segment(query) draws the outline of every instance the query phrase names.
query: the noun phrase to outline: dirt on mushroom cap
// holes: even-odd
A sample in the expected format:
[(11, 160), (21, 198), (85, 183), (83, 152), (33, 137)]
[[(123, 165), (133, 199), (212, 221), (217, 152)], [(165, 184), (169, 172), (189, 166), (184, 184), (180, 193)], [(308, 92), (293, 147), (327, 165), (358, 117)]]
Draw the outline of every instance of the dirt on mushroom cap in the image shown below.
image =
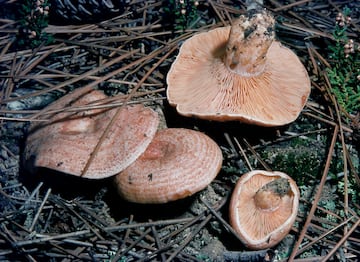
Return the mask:
[(130, 201), (140, 203), (164, 203), (187, 197), (205, 188), (217, 175), (222, 165), (222, 154), (220, 148), (214, 141), (204, 134), (200, 132), (192, 130), (180, 128), (169, 128), (158, 131), (153, 140), (142, 156), (125, 170), (115, 177), (115, 181), (120, 195), (124, 198)]

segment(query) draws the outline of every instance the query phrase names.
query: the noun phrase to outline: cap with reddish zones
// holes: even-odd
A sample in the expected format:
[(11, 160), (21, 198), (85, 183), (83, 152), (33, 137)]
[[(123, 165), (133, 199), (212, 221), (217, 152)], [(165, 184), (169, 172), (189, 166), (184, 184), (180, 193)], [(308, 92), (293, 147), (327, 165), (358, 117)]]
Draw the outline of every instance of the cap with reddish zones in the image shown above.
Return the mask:
[(159, 130), (151, 143), (144, 153), (132, 164), (122, 172), (115, 177), (115, 182), (120, 195), (125, 199), (132, 202), (141, 203), (164, 203), (184, 198), (193, 194), (203, 189), (217, 176), (222, 164), (222, 154), (218, 145), (208, 136), (200, 132), (192, 130), (180, 128), (168, 128)]
[[(110, 131), (102, 142), (98, 151), (83, 177), (94, 179), (109, 177), (121, 171), (137, 159), (146, 149), (156, 132), (159, 120), (157, 115), (153, 110), (142, 105), (126, 106), (120, 107), (120, 113), (116, 115), (117, 108), (109, 109), (93, 109), (75, 112), (64, 112), (53, 115), (48, 122), (42, 122), (33, 124), (30, 130), (25, 151), (25, 160), (32, 162), (33, 166), (44, 167), (77, 176), (81, 175), (86, 164), (105, 130), (113, 117), (116, 117)], [(82, 106), (91, 104), (106, 97), (101, 91), (95, 90), (85, 94), (81, 94), (83, 90), (79, 89), (66, 95), (50, 105), (52, 109), (60, 109), (72, 106)]]
[(171, 105), (175, 106), (179, 114), (187, 116), (193, 116), (205, 119), (223, 121), (237, 120), (247, 123), (265, 126), (275, 126), (282, 125), (292, 122), (297, 118), (304, 106), (310, 93), (310, 81), (307, 71), (294, 52), (274, 40), (274, 19), (267, 11), (247, 17), (242, 16), (230, 26), (216, 29), (198, 34), (185, 41), (181, 47), (178, 55), (167, 74), (167, 97)]
[(236, 185), (230, 201), (229, 213), (230, 223), (242, 241), (248, 248), (255, 249), (263, 249), (271, 247), (280, 242), (289, 232), (296, 218), (299, 204), (299, 199), (300, 195), (299, 190), (294, 180), (284, 173), (276, 171), (272, 172), (259, 170), (255, 170), (241, 176)]

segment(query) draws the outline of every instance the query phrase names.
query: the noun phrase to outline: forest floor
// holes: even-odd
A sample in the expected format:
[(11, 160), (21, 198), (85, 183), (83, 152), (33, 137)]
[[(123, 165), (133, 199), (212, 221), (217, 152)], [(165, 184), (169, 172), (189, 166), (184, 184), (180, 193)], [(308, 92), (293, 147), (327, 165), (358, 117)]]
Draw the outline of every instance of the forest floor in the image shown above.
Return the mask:
[[(129, 2), (121, 14), (84, 23), (66, 21), (50, 12), (48, 25), (42, 29), (41, 40), (20, 33), (22, 15), (18, 11), (22, 6), (16, 1), (4, 1), (0, 16), (0, 261), (7, 261), (265, 261), (360, 261), (360, 244), (359, 113), (359, 62), (360, 2), (335, 0), (299, 1), (267, 1), (264, 7), (275, 15), (277, 40), (297, 54), (307, 70), (311, 81), (311, 94), (299, 117), (292, 123), (278, 127), (262, 127), (236, 122), (216, 122), (181, 116), (166, 102), (166, 75), (182, 43), (194, 34), (229, 25), (235, 19), (246, 12), (246, 6), (240, 1), (199, 1), (197, 6), (188, 0), (187, 13), (181, 14), (181, 7), (172, 5), (175, 1), (140, 1)], [(102, 89), (111, 98), (114, 105), (124, 100), (140, 102), (147, 106), (161, 109), (167, 126), (194, 129), (205, 133), (218, 143), (224, 156), (223, 167), (215, 180), (204, 190), (183, 200), (161, 205), (143, 205), (130, 203), (119, 198), (111, 179), (88, 180), (48, 171), (32, 174), (22, 164), (22, 153), (30, 123), (43, 117), (43, 108), (68, 92), (81, 87)], [(229, 226), (228, 211), (231, 194), (236, 182), (241, 175), (254, 169), (283, 171), (296, 181), (301, 193), (300, 206), (296, 220), (289, 234), (276, 246), (265, 250), (251, 251), (240, 242)], [(351, 10), (345, 17), (344, 36), (340, 40), (334, 36), (338, 14), (346, 11)], [(333, 47), (343, 52), (348, 39), (355, 39), (355, 50), (347, 57), (334, 57)], [(337, 85), (355, 90), (355, 98), (340, 98), (336, 91)], [(355, 75), (355, 82), (347, 81)]]

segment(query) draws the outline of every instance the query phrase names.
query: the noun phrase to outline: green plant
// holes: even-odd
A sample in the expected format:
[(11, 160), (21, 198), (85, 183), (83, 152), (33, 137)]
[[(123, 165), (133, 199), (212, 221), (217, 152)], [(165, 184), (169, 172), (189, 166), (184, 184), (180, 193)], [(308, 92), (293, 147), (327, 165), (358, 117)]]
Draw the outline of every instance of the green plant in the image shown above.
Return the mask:
[(33, 49), (43, 43), (47, 44), (52, 41), (52, 37), (48, 34), (42, 31), (48, 26), (48, 17), (50, 5), (48, 0), (25, 0), (21, 6), (20, 11), (21, 15), (20, 24), (18, 35), (18, 44), (21, 46), (29, 46)]
[(199, 1), (193, 0), (167, 0), (169, 1), (165, 1), (164, 11), (165, 13), (169, 18), (175, 30), (184, 30), (190, 27), (193, 22), (198, 18), (198, 12), (197, 8), (199, 5)]
[(332, 85), (331, 90), (335, 96), (340, 106), (348, 113), (355, 113), (359, 111), (360, 107), (360, 49), (359, 44), (348, 38), (347, 30), (351, 20), (350, 15), (350, 9), (344, 8), (343, 13), (339, 13), (336, 19), (336, 23), (333, 35), (336, 44), (329, 46), (330, 54), (331, 67), (326, 69), (331, 85)]
[[(351, 198), (349, 199), (355, 203), (359, 203), (360, 197), (360, 189), (359, 187), (354, 180), (352, 178), (348, 180), (349, 182), (348, 186), (347, 187), (347, 192)], [(343, 194), (345, 194), (345, 185), (343, 181), (339, 181), (338, 184), (338, 190)]]
[(329, 173), (329, 178), (334, 181), (337, 181), (337, 189), (339, 196), (343, 197), (345, 193), (347, 193), (350, 201), (354, 203), (359, 203), (360, 199), (360, 186), (356, 180), (355, 174), (353, 174), (353, 170), (359, 170), (359, 158), (355, 151), (350, 148), (349, 155), (349, 162), (350, 160), (354, 168), (347, 171), (347, 183), (345, 187), (344, 174), (344, 160), (342, 157), (342, 147), (341, 143), (336, 143), (335, 151), (333, 160), (330, 166)]
[[(288, 144), (268, 147), (261, 151), (260, 155), (273, 170), (281, 171), (289, 175), (294, 178), (299, 186), (306, 185), (309, 183), (309, 179), (316, 179), (317, 174), (319, 174), (321, 168), (322, 148), (315, 143), (299, 138), (295, 138)], [(316, 150), (313, 149), (315, 146)]]

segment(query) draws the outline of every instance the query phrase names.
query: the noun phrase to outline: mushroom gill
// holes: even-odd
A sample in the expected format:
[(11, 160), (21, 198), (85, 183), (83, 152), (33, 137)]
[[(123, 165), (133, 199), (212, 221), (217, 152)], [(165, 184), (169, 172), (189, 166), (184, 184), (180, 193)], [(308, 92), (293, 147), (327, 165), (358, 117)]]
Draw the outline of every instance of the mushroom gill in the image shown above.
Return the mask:
[(306, 70), (294, 52), (274, 40), (273, 20), (267, 11), (248, 17), (242, 16), (232, 26), (222, 27), (197, 34), (185, 41), (181, 47), (178, 54), (167, 75), (167, 97), (171, 105), (175, 106), (179, 114), (186, 116), (193, 116), (205, 119), (223, 121), (237, 120), (247, 123), (269, 126), (283, 125), (292, 122), (297, 118), (305, 104), (310, 92), (310, 80)]
[(272, 172), (255, 170), (243, 175), (238, 181), (231, 198), (230, 207), (230, 223), (243, 241), (246, 246), (253, 249), (258, 249), (270, 247), (278, 243), (289, 231), (296, 217), (299, 199), (299, 192), (295, 183), (290, 177), (283, 173), (279, 172)]

